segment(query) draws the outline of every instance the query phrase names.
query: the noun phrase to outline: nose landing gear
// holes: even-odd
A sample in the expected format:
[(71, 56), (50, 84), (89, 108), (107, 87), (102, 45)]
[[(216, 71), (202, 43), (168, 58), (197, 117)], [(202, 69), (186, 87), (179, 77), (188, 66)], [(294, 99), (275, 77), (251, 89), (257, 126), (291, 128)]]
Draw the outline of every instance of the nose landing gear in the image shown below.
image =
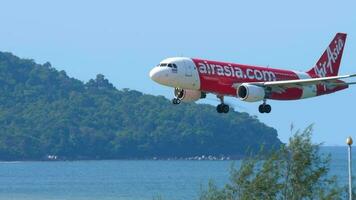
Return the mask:
[(268, 104), (266, 104), (266, 99), (263, 100), (263, 105), (262, 103), (259, 107), (259, 112), (262, 113), (270, 113), (271, 111), (271, 106)]
[(175, 98), (172, 99), (172, 104), (176, 105), (181, 103), (181, 99), (183, 98), (184, 94), (183, 90), (178, 88), (175, 88), (174, 90)]
[(224, 97), (219, 95), (217, 96), (220, 100), (222, 102), (218, 105), (217, 105), (216, 109), (218, 113), (228, 113), (229, 111), (229, 105), (225, 104), (224, 103)]
[(172, 100), (172, 104), (176, 105), (181, 103), (181, 100), (177, 98), (173, 98)]

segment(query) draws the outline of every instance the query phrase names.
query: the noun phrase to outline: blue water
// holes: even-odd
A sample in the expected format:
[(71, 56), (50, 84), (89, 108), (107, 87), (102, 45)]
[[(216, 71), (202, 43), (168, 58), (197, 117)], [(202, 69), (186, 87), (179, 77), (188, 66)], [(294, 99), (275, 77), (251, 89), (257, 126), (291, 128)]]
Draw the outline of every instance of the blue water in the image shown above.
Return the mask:
[[(0, 163), (0, 200), (90, 200), (94, 199), (109, 200), (145, 200), (160, 196), (164, 199), (175, 200), (197, 199), (202, 185), (205, 186), (209, 179), (214, 179), (218, 185), (222, 185), (228, 181), (229, 169), (233, 161), (75, 161), (73, 162), (65, 161), (63, 162), (4, 162)], [(341, 184), (347, 184), (347, 151), (345, 147), (328, 147), (323, 149), (323, 152), (332, 153), (331, 174), (337, 175)], [(239, 165), (239, 161), (235, 161), (235, 165)]]

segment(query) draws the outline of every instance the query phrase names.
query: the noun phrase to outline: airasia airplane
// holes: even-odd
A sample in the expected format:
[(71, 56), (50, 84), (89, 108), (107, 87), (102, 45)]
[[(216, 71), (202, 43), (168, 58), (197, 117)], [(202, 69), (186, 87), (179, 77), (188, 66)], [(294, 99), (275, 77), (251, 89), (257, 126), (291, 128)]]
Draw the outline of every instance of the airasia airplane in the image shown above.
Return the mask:
[(168, 58), (161, 61), (159, 65), (155, 67), (150, 71), (149, 75), (151, 79), (160, 84), (174, 88), (174, 93), (175, 97), (171, 102), (178, 105), (181, 101), (186, 102), (190, 102), (205, 98), (207, 93), (213, 93), (219, 98), (221, 102), (216, 108), (218, 113), (229, 113), (229, 106), (224, 103), (224, 96), (229, 96), (238, 97), (241, 101), (252, 102), (262, 101), (263, 102), (259, 107), (259, 113), (271, 113), (271, 106), (266, 103), (267, 99), (280, 100), (295, 100), (319, 96), (336, 92), (348, 88), (349, 85), (356, 84), (356, 82), (345, 82), (340, 79), (348, 78), (356, 76), (356, 74), (339, 76), (338, 73), (341, 60), (346, 39), (346, 33), (337, 33), (314, 67), (306, 72), (280, 69), (250, 65), (238, 64), (227, 62), (221, 62), (202, 59), (179, 57)]

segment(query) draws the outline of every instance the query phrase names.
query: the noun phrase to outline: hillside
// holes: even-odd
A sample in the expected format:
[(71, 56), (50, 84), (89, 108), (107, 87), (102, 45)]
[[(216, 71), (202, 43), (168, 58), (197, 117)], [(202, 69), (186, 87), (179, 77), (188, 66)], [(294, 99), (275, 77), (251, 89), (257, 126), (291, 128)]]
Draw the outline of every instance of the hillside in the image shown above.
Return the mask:
[(104, 76), (99, 74), (96, 78), (84, 83), (76, 79), (68, 77), (64, 71), (58, 71), (48, 63), (41, 65), (29, 59), (21, 59), (9, 53), (0, 53), (0, 160), (42, 160), (48, 155), (56, 155), (62, 159), (116, 159), (184, 157), (200, 155), (222, 155), (243, 156), (247, 149), (258, 150), (263, 143), (266, 149), (281, 144), (277, 136), (277, 131), (245, 113), (231, 112), (225, 115), (217, 114), (214, 106), (191, 103), (178, 106), (171, 105), (169, 100), (161, 96), (153, 96), (129, 89), (117, 90)]

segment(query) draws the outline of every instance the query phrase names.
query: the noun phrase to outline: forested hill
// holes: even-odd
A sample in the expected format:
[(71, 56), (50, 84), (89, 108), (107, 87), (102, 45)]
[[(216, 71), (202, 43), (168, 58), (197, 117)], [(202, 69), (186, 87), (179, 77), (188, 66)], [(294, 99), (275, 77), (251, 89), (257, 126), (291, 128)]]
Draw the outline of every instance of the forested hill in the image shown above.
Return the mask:
[(56, 155), (62, 159), (121, 159), (186, 157), (200, 155), (212, 155), (243, 156), (247, 149), (254, 150), (259, 149), (262, 143), (266, 149), (282, 144), (277, 137), (277, 131), (245, 113), (231, 112), (227, 114), (217, 114), (213, 106), (190, 103), (177, 106), (171, 105), (169, 100), (161, 96), (153, 96), (129, 89), (117, 90), (102, 74), (85, 83), (73, 78), (68, 77), (64, 71), (59, 71), (52, 67), (50, 63), (40, 65), (29, 59), (21, 59), (9, 53), (0, 53), (0, 160), (43, 160), (49, 155)]

